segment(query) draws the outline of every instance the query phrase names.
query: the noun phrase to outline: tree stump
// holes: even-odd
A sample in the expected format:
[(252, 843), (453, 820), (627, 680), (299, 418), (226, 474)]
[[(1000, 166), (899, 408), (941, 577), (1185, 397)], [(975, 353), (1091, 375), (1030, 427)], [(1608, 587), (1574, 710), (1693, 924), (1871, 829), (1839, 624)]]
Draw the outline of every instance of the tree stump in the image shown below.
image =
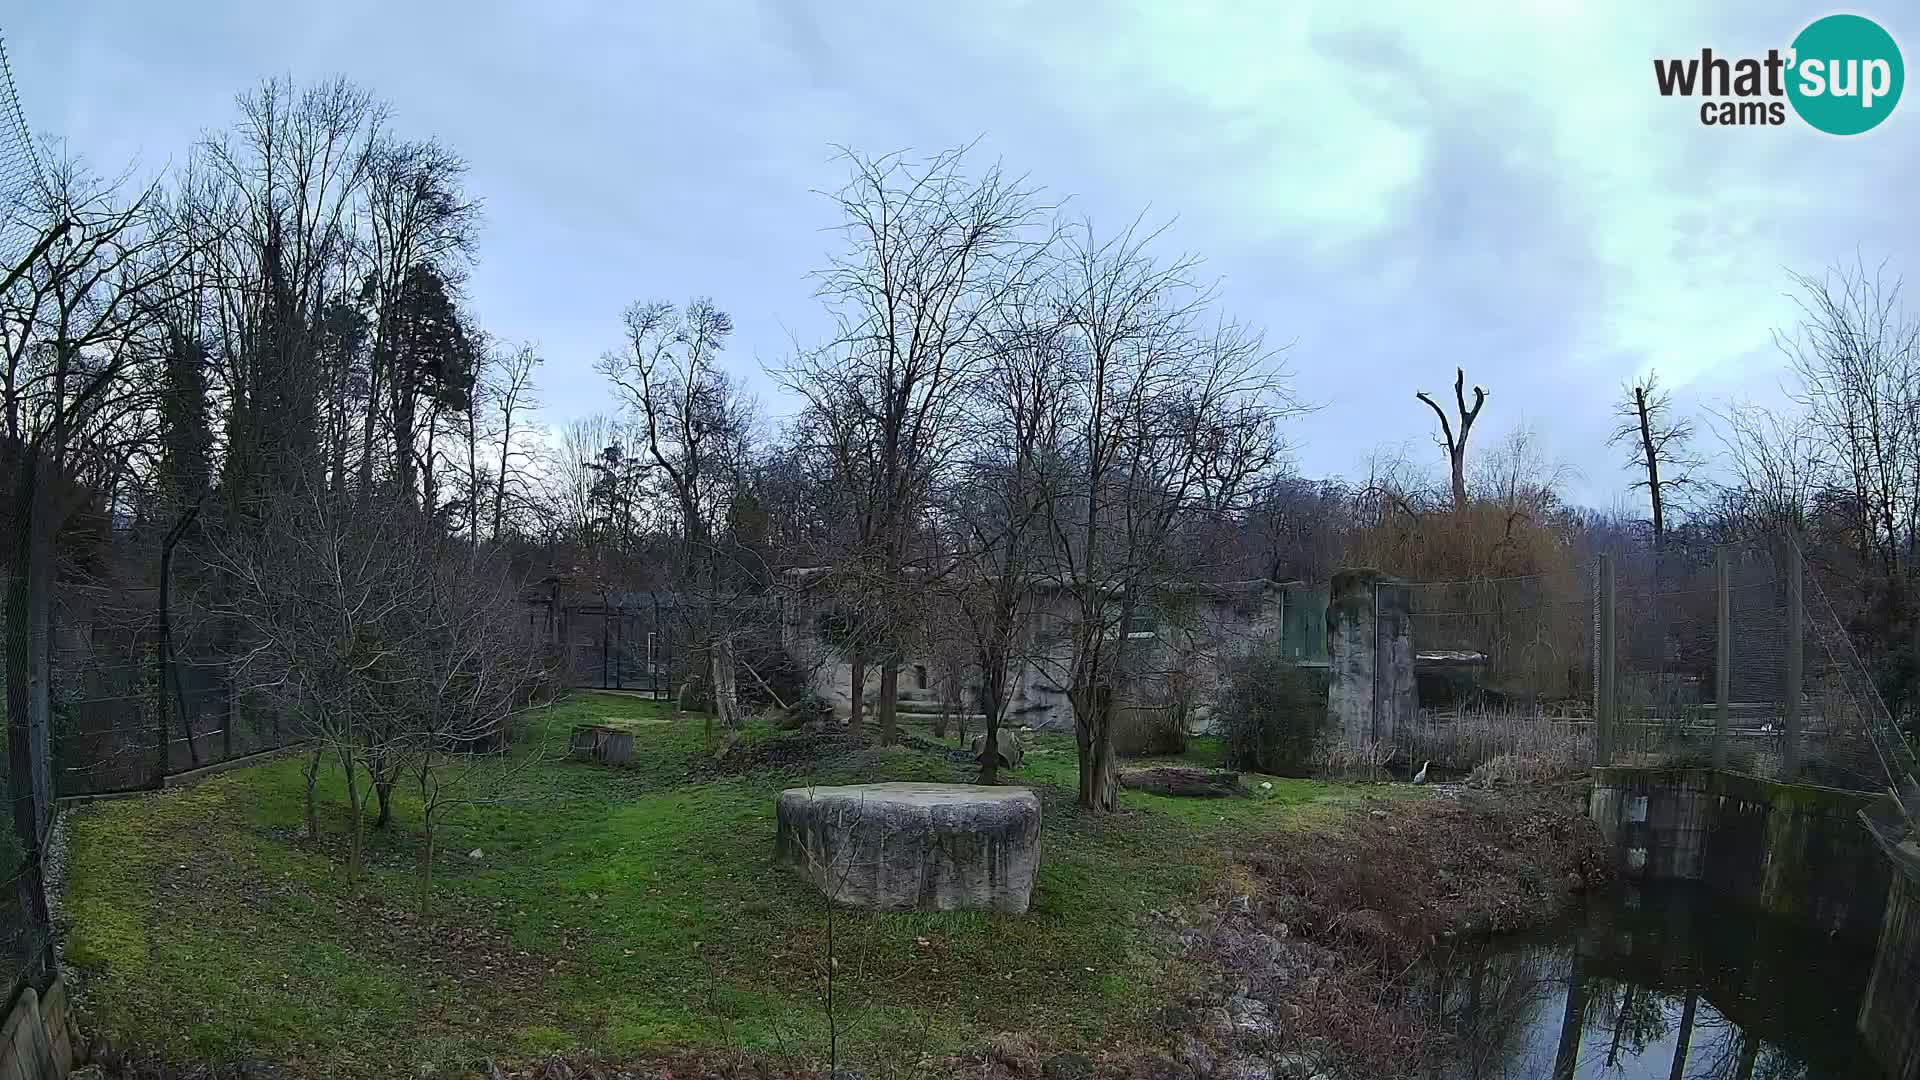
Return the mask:
[(830, 899), (853, 907), (875, 910), (988, 910), (1017, 914), (1026, 911), (1040, 860), (1040, 802), (1030, 789), (957, 784), (885, 783), (789, 789), (777, 801), (776, 861), (803, 873)]

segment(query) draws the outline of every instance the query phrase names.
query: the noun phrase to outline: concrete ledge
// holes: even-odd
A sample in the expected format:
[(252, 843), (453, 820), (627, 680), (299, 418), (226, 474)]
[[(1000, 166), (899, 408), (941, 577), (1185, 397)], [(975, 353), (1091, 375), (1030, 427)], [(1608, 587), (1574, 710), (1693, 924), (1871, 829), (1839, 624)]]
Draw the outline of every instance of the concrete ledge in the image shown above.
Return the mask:
[(1887, 900), (1890, 869), (1871, 833), (1861, 825), (1860, 812), (1876, 803), (1877, 795), (1812, 785), (1792, 784), (1707, 768), (1604, 767), (1594, 770), (1588, 812), (1615, 850), (1616, 864), (1627, 877), (1702, 881), (1726, 898), (1827, 929), (1870, 938), (1879, 928)]
[(1621, 788), (1636, 788), (1661, 785), (1694, 786), (1718, 796), (1765, 803), (1784, 802), (1795, 806), (1853, 814), (1872, 806), (1882, 797), (1878, 794), (1807, 784), (1784, 782), (1740, 772), (1695, 766), (1663, 768), (1628, 766), (1605, 766), (1592, 769), (1594, 785)]
[(261, 763), (278, 757), (291, 755), (309, 749), (304, 743), (260, 751), (163, 777), (161, 788), (139, 788), (83, 795), (60, 796), (56, 801), (62, 805), (133, 798), (151, 794), (156, 790), (169, 790), (192, 785), (207, 778), (229, 770)]
[(4, 1023), (0, 1025), (0, 1080), (65, 1080), (73, 1068), (74, 1056), (64, 980), (57, 975), (44, 996), (30, 986), (24, 988), (13, 1002)]

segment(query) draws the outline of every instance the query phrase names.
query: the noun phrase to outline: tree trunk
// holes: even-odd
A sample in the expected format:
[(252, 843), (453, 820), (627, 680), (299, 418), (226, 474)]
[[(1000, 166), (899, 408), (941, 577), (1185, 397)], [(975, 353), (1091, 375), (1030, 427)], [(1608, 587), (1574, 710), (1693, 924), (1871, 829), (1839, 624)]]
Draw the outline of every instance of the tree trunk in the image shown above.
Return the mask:
[[(385, 357), (388, 350), (377, 343), (371, 354), (366, 410), (361, 436), (360, 459), (358, 466), (360, 491), (359, 496), (363, 503), (371, 499), (374, 480), (373, 467), (376, 455), (374, 451), (376, 434), (380, 429), (379, 418), (383, 371), (386, 366)], [(384, 324), (386, 316), (380, 316)], [(386, 331), (381, 332), (383, 339)]]
[(1658, 467), (1658, 454), (1651, 431), (1646, 391), (1645, 387), (1634, 387), (1634, 395), (1641, 436), (1643, 458), (1646, 469), (1650, 501), (1653, 543), (1657, 553), (1664, 545), (1664, 513), (1663, 498)]
[(1076, 737), (1079, 771), (1078, 801), (1081, 807), (1099, 812), (1111, 812), (1117, 808), (1117, 762), (1113, 750), (1111, 734), (1113, 691), (1110, 685), (1098, 684), (1090, 687), (1076, 688), (1070, 696), (1076, 720)]
[(737, 671), (734, 642), (730, 634), (722, 632), (715, 636), (709, 649), (713, 708), (723, 727), (729, 730), (737, 729), (741, 722), (738, 699)]
[(933, 721), (933, 735), (936, 740), (942, 740), (946, 737), (954, 701), (952, 690), (952, 679), (944, 669), (939, 677), (940, 689), (940, 707)]
[(424, 923), (428, 920), (430, 912), (430, 901), (433, 878), (433, 863), (435, 851), (435, 834), (432, 810), (428, 808), (423, 811), (424, 845), (422, 860), (421, 887), (419, 906), (419, 917)]
[(982, 651), (980, 656), (982, 671), (982, 708), (985, 718), (983, 747), (985, 751), (979, 761), (980, 770), (979, 783), (986, 785), (996, 784), (999, 757), (997, 736), (999, 732), (1005, 696), (1005, 678), (1006, 666), (1003, 658), (996, 656), (993, 649)]
[(882, 665), (876, 703), (880, 729), (880, 745), (891, 746), (897, 742), (897, 725), (896, 706), (898, 690), (899, 664), (898, 656), (889, 655)]
[(373, 826), (377, 831), (389, 828), (392, 820), (391, 807), (391, 798), (395, 782), (391, 776), (381, 775), (374, 778), (372, 784), (376, 797), (378, 812)]
[(303, 769), (303, 774), (305, 781), (305, 822), (308, 839), (317, 839), (316, 787), (324, 748), (316, 748)]
[[(201, 761), (172, 649), (170, 605), (172, 557), (176, 547), (199, 513), (200, 505), (197, 501), (164, 536), (160, 560), (158, 595), (158, 641), (157, 656), (159, 684), (156, 694), (157, 729), (161, 738), (158, 765), (160, 778), (164, 778), (168, 763), (165, 741), (167, 737), (167, 716), (169, 704), (177, 704), (182, 730), (187, 742), (193, 765), (198, 766)], [(224, 725), (230, 733), (231, 725)]]
[(33, 585), (41, 580), (34, 567), (38, 475), (36, 462), (29, 453), (17, 473), (4, 615), (6, 652), (5, 661), (8, 754), (14, 831), (22, 849), (23, 863), (15, 878), (19, 906), (26, 915), (26, 954), (42, 958), (51, 925), (40, 861), (43, 817), (40, 802), (45, 759), (35, 746), (32, 685), (36, 658), (45, 655), (37, 636), (41, 627), (32, 614), (38, 609), (31, 596)]
[(864, 705), (866, 674), (866, 666), (864, 654), (857, 650), (850, 656), (850, 712), (848, 722), (848, 734), (856, 739), (864, 738)]
[(350, 844), (347, 877), (350, 890), (357, 895), (362, 858), (363, 821), (362, 802), (357, 773), (350, 749), (341, 749), (340, 755), (346, 778), (350, 812)]
[(1463, 436), (1460, 444), (1449, 451), (1453, 506), (1456, 511), (1465, 509), (1467, 502), (1467, 492), (1464, 461), (1465, 447)]

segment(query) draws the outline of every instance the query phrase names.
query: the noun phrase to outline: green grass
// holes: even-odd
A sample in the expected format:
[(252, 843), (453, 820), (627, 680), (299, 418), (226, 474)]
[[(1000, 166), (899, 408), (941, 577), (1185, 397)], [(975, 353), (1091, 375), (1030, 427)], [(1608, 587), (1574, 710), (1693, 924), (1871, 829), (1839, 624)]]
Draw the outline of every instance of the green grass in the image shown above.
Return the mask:
[[(392, 830), (370, 835), (364, 881), (356, 891), (344, 880), (348, 803), (337, 767), (322, 776), (320, 839), (304, 839), (302, 762), (291, 757), (217, 776), (192, 789), (89, 806), (71, 818), (67, 894), (69, 963), (82, 974), (86, 1030), (143, 1053), (183, 1061), (273, 1058), (311, 1075), (394, 1073), (579, 1050), (626, 1056), (733, 1047), (808, 1062), (824, 1058), (829, 922), (844, 1059), (881, 1062), (955, 1049), (1006, 1031), (1028, 1031), (1063, 1046), (1093, 1045), (1132, 1033), (1165, 992), (1171, 949), (1148, 915), (1194, 901), (1224, 868), (1231, 849), (1263, 833), (1323, 819), (1352, 793), (1332, 785), (1283, 779), (1249, 800), (1182, 800), (1125, 792), (1120, 815), (1086, 816), (1073, 807), (1073, 739), (1042, 733), (1026, 766), (1004, 780), (1035, 786), (1043, 798), (1043, 866), (1028, 915), (830, 913), (811, 887), (771, 864), (774, 795), (794, 784), (913, 779), (963, 782), (965, 767), (937, 754), (906, 750), (853, 752), (809, 767), (725, 776), (711, 766), (701, 718), (666, 721), (662, 706), (632, 697), (580, 694), (531, 716), (512, 755), (482, 764), (469, 802), (442, 812), (429, 918), (418, 916), (422, 832), (418, 797), (402, 788)], [(616, 768), (566, 759), (571, 726), (613, 722), (635, 732), (634, 761)], [(1200, 741), (1190, 759), (1217, 757), (1218, 747)], [(750, 726), (744, 740), (774, 737)]]

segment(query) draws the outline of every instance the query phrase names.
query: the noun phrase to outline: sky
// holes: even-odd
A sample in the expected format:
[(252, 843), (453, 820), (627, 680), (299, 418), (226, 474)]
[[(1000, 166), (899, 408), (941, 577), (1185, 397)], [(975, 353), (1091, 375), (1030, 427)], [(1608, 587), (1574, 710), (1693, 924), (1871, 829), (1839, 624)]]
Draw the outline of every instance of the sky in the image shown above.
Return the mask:
[[(829, 334), (811, 277), (835, 242), (826, 197), (846, 176), (837, 149), (928, 152), (975, 141), (974, 155), (1027, 175), (1099, 229), (1118, 230), (1140, 216), (1166, 226), (1161, 251), (1202, 256), (1228, 315), (1264, 328), (1309, 412), (1285, 428), (1300, 472), (1353, 476), (1376, 447), (1402, 447), (1440, 472), (1433, 418), (1414, 391), (1449, 392), (1456, 364), (1491, 393), (1473, 437), (1483, 446), (1523, 424), (1574, 474), (1568, 494), (1588, 506), (1631, 507), (1621, 451), (1606, 445), (1621, 384), (1655, 368), (1687, 412), (1782, 398), (1782, 359), (1772, 335), (1797, 319), (1789, 275), (1843, 263), (1913, 270), (1920, 168), (1920, 99), (1903, 105), (1872, 133), (1839, 139), (1804, 126), (1705, 128), (1695, 102), (1658, 96), (1650, 60), (1699, 54), (1763, 55), (1833, 8), (1768, 0), (1678, 5), (1569, 0), (1493, 4), (1051, 3), (984, 0), (945, 4), (753, 0), (633, 3), (337, 0), (327, 3), (68, 1), (17, 5), (0, 18), (28, 123), (105, 171), (158, 172), (181, 162), (200, 133), (232, 122), (234, 95), (273, 75), (309, 81), (343, 74), (392, 103), (396, 132), (439, 139), (466, 157), (486, 218), (468, 296), (487, 331), (541, 347), (546, 422), (612, 408), (592, 361), (620, 341), (620, 312), (634, 300), (710, 296), (737, 321), (729, 358), (775, 417), (792, 407), (763, 371)], [(1903, 42), (1920, 42), (1920, 12), (1883, 2), (1860, 8)]]

